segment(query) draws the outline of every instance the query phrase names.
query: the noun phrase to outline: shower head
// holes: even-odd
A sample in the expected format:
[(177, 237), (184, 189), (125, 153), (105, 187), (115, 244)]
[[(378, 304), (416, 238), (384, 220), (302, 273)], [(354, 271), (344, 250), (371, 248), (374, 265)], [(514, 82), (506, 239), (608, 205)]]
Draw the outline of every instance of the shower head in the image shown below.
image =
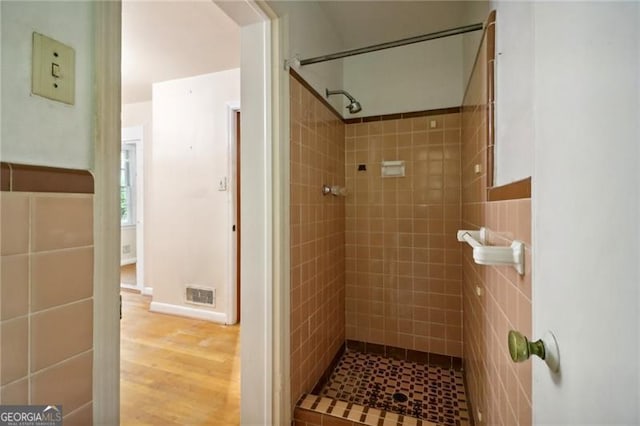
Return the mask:
[(350, 100), (350, 104), (346, 107), (352, 115), (362, 110), (361, 104), (352, 96), (347, 92), (343, 90), (336, 90), (332, 91), (326, 88), (326, 97), (337, 94), (341, 94), (345, 96)]
[(354, 100), (347, 106), (347, 108), (351, 114), (354, 114), (361, 111), (362, 108), (360, 103), (358, 101)]

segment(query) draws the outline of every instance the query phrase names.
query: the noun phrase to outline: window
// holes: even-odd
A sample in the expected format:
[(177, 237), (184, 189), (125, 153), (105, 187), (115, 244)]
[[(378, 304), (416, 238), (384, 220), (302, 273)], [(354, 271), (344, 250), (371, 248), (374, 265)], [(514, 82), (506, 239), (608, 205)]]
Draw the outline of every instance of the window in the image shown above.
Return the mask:
[(136, 224), (135, 215), (135, 169), (136, 165), (135, 160), (135, 145), (131, 144), (122, 145), (120, 175), (120, 194), (121, 216), (121, 226), (132, 226)]

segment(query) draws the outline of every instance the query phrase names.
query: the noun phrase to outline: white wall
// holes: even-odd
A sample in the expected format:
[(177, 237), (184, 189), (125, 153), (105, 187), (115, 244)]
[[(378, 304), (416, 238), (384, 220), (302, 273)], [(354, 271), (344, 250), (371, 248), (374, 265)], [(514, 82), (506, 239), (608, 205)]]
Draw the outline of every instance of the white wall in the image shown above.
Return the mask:
[(495, 132), (495, 156), (494, 185), (499, 186), (531, 176), (533, 169), (533, 89), (532, 85), (534, 69), (533, 48), (534, 27), (532, 2), (520, 2), (500, 1), (490, 3), (490, 9), (496, 9), (496, 74), (495, 93), (496, 97), (495, 116), (496, 123)]
[(536, 3), (533, 8), (534, 28), (534, 56), (535, 166), (533, 178), (534, 246), (534, 337), (539, 338), (547, 329), (555, 332), (560, 348), (561, 376), (551, 376), (543, 363), (534, 361), (533, 407), (535, 424), (640, 424), (639, 401), (639, 319), (640, 199), (639, 195), (640, 171), (638, 164), (640, 153), (640, 6), (637, 2), (597, 3)]
[[(476, 31), (462, 35), (463, 42), (463, 90), (465, 90), (468, 83), (482, 38), (483, 31)], [(466, 22), (469, 24), (486, 22), (488, 16), (490, 11), (489, 6), (489, 1), (485, 0), (466, 2)]]
[[(136, 226), (128, 226), (124, 227), (121, 227), (121, 265), (135, 263), (137, 254), (136, 249)], [(128, 246), (128, 253), (125, 253), (126, 246)]]
[[(362, 112), (350, 115), (343, 107), (341, 111), (345, 118), (387, 114), (461, 106), (462, 100), (481, 40), (482, 30), (470, 33), (351, 57), (344, 59), (344, 88), (362, 104)], [(489, 12), (489, 1), (467, 2), (465, 23), (469, 24), (485, 22)]]
[[(480, 39), (481, 31), (470, 34), (458, 36), (317, 64), (301, 67), (297, 72), (320, 93), (324, 94), (325, 88), (346, 90), (362, 103), (363, 110), (357, 114), (350, 114), (344, 107), (349, 103), (344, 96), (331, 96), (330, 103), (346, 118), (451, 107), (460, 105)], [(344, 43), (323, 9), (314, 1), (275, 1), (269, 3), (280, 16), (286, 16), (289, 24), (289, 57), (299, 56), (303, 59), (338, 52), (344, 49)], [(468, 23), (483, 22), (488, 13), (488, 1), (469, 2)]]
[[(288, 31), (289, 52), (284, 54), (289, 58), (299, 57), (305, 59), (337, 52), (344, 49), (344, 45), (333, 25), (328, 19), (324, 10), (314, 1), (270, 1), (269, 4), (280, 17), (286, 17), (289, 26)], [(324, 95), (326, 87), (332, 90), (343, 89), (343, 60), (337, 60), (301, 67), (296, 71), (319, 93)], [(340, 113), (344, 108), (344, 97), (333, 96), (328, 100)]]
[(462, 36), (455, 36), (356, 56), (344, 59), (344, 88), (362, 104), (362, 112), (355, 114), (350, 114), (342, 107), (343, 115), (347, 118), (461, 106), (463, 91), (466, 84), (463, 80)]
[[(93, 17), (94, 6), (92, 2), (56, 2), (0, 1), (1, 13), (2, 103), (1, 156), (3, 161), (39, 165), (86, 169), (93, 168), (93, 130), (94, 92)], [(35, 31), (58, 40), (74, 48), (76, 57), (76, 94), (75, 105), (68, 105), (31, 95), (32, 34)]]
[(196, 306), (183, 303), (186, 284), (216, 288), (216, 306), (212, 311), (219, 313), (217, 319), (226, 321), (227, 287), (230, 279), (229, 262), (232, 219), (229, 214), (230, 196), (229, 191), (218, 191), (218, 179), (230, 177), (227, 103), (240, 101), (240, 70), (236, 69), (207, 75), (153, 84), (153, 147), (148, 176), (152, 184), (146, 209), (148, 218), (145, 228), (149, 244), (145, 247), (146, 285), (153, 287), (153, 303), (192, 307)]

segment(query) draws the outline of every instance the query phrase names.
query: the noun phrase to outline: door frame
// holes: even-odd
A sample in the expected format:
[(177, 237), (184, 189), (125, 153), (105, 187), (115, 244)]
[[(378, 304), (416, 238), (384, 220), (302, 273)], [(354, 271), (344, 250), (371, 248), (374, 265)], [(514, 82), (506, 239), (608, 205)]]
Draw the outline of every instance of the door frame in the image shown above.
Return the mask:
[(120, 255), (119, 168), (121, 145), (121, 31), (122, 5), (120, 0), (94, 3), (95, 37), (95, 88), (94, 175), (95, 194), (94, 199), (94, 283), (93, 372), (93, 424), (119, 424), (120, 416), (120, 277)]
[(240, 228), (240, 224), (237, 219), (237, 213), (239, 205), (238, 170), (238, 125), (236, 113), (240, 112), (240, 102), (230, 102), (226, 104), (227, 117), (228, 137), (229, 180), (228, 193), (229, 216), (232, 225), (235, 225), (238, 231), (229, 230), (228, 246), (229, 258), (229, 280), (227, 284), (227, 293), (229, 296), (227, 299), (227, 324), (236, 324), (239, 320), (238, 306), (240, 301), (237, 289), (238, 275), (238, 265), (239, 259), (237, 247), (240, 245), (237, 237)]
[[(243, 279), (242, 304), (245, 308), (241, 338), (241, 418), (243, 424), (287, 424), (290, 414), (285, 396), (288, 386), (288, 310), (288, 294), (283, 288), (288, 277), (288, 271), (285, 267), (288, 257), (283, 220), (286, 207), (282, 192), (286, 185), (280, 165), (285, 133), (281, 132), (282, 123), (286, 121), (280, 108), (285, 102), (283, 89), (278, 83), (284, 74), (281, 66), (283, 62), (277, 16), (260, 0), (216, 3), (241, 27), (241, 73), (243, 120), (242, 180), (244, 184), (242, 222), (245, 229), (241, 268)], [(119, 322), (120, 260), (119, 169), (121, 138), (121, 36), (122, 0), (105, 1), (94, 4), (95, 87), (94, 168), (95, 189), (94, 208), (94, 297), (93, 424), (120, 424), (120, 326)]]

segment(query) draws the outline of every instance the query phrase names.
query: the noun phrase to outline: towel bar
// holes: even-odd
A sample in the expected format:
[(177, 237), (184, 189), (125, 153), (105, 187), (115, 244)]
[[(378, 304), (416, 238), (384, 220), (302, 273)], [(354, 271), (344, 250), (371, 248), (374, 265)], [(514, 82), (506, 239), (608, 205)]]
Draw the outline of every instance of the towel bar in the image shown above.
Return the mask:
[(457, 231), (457, 238), (459, 242), (467, 242), (473, 249), (473, 256), (475, 263), (483, 265), (510, 265), (514, 267), (520, 275), (524, 275), (524, 243), (515, 239), (509, 247), (485, 246), (486, 236), (486, 229), (482, 227), (479, 231), (461, 230)]

